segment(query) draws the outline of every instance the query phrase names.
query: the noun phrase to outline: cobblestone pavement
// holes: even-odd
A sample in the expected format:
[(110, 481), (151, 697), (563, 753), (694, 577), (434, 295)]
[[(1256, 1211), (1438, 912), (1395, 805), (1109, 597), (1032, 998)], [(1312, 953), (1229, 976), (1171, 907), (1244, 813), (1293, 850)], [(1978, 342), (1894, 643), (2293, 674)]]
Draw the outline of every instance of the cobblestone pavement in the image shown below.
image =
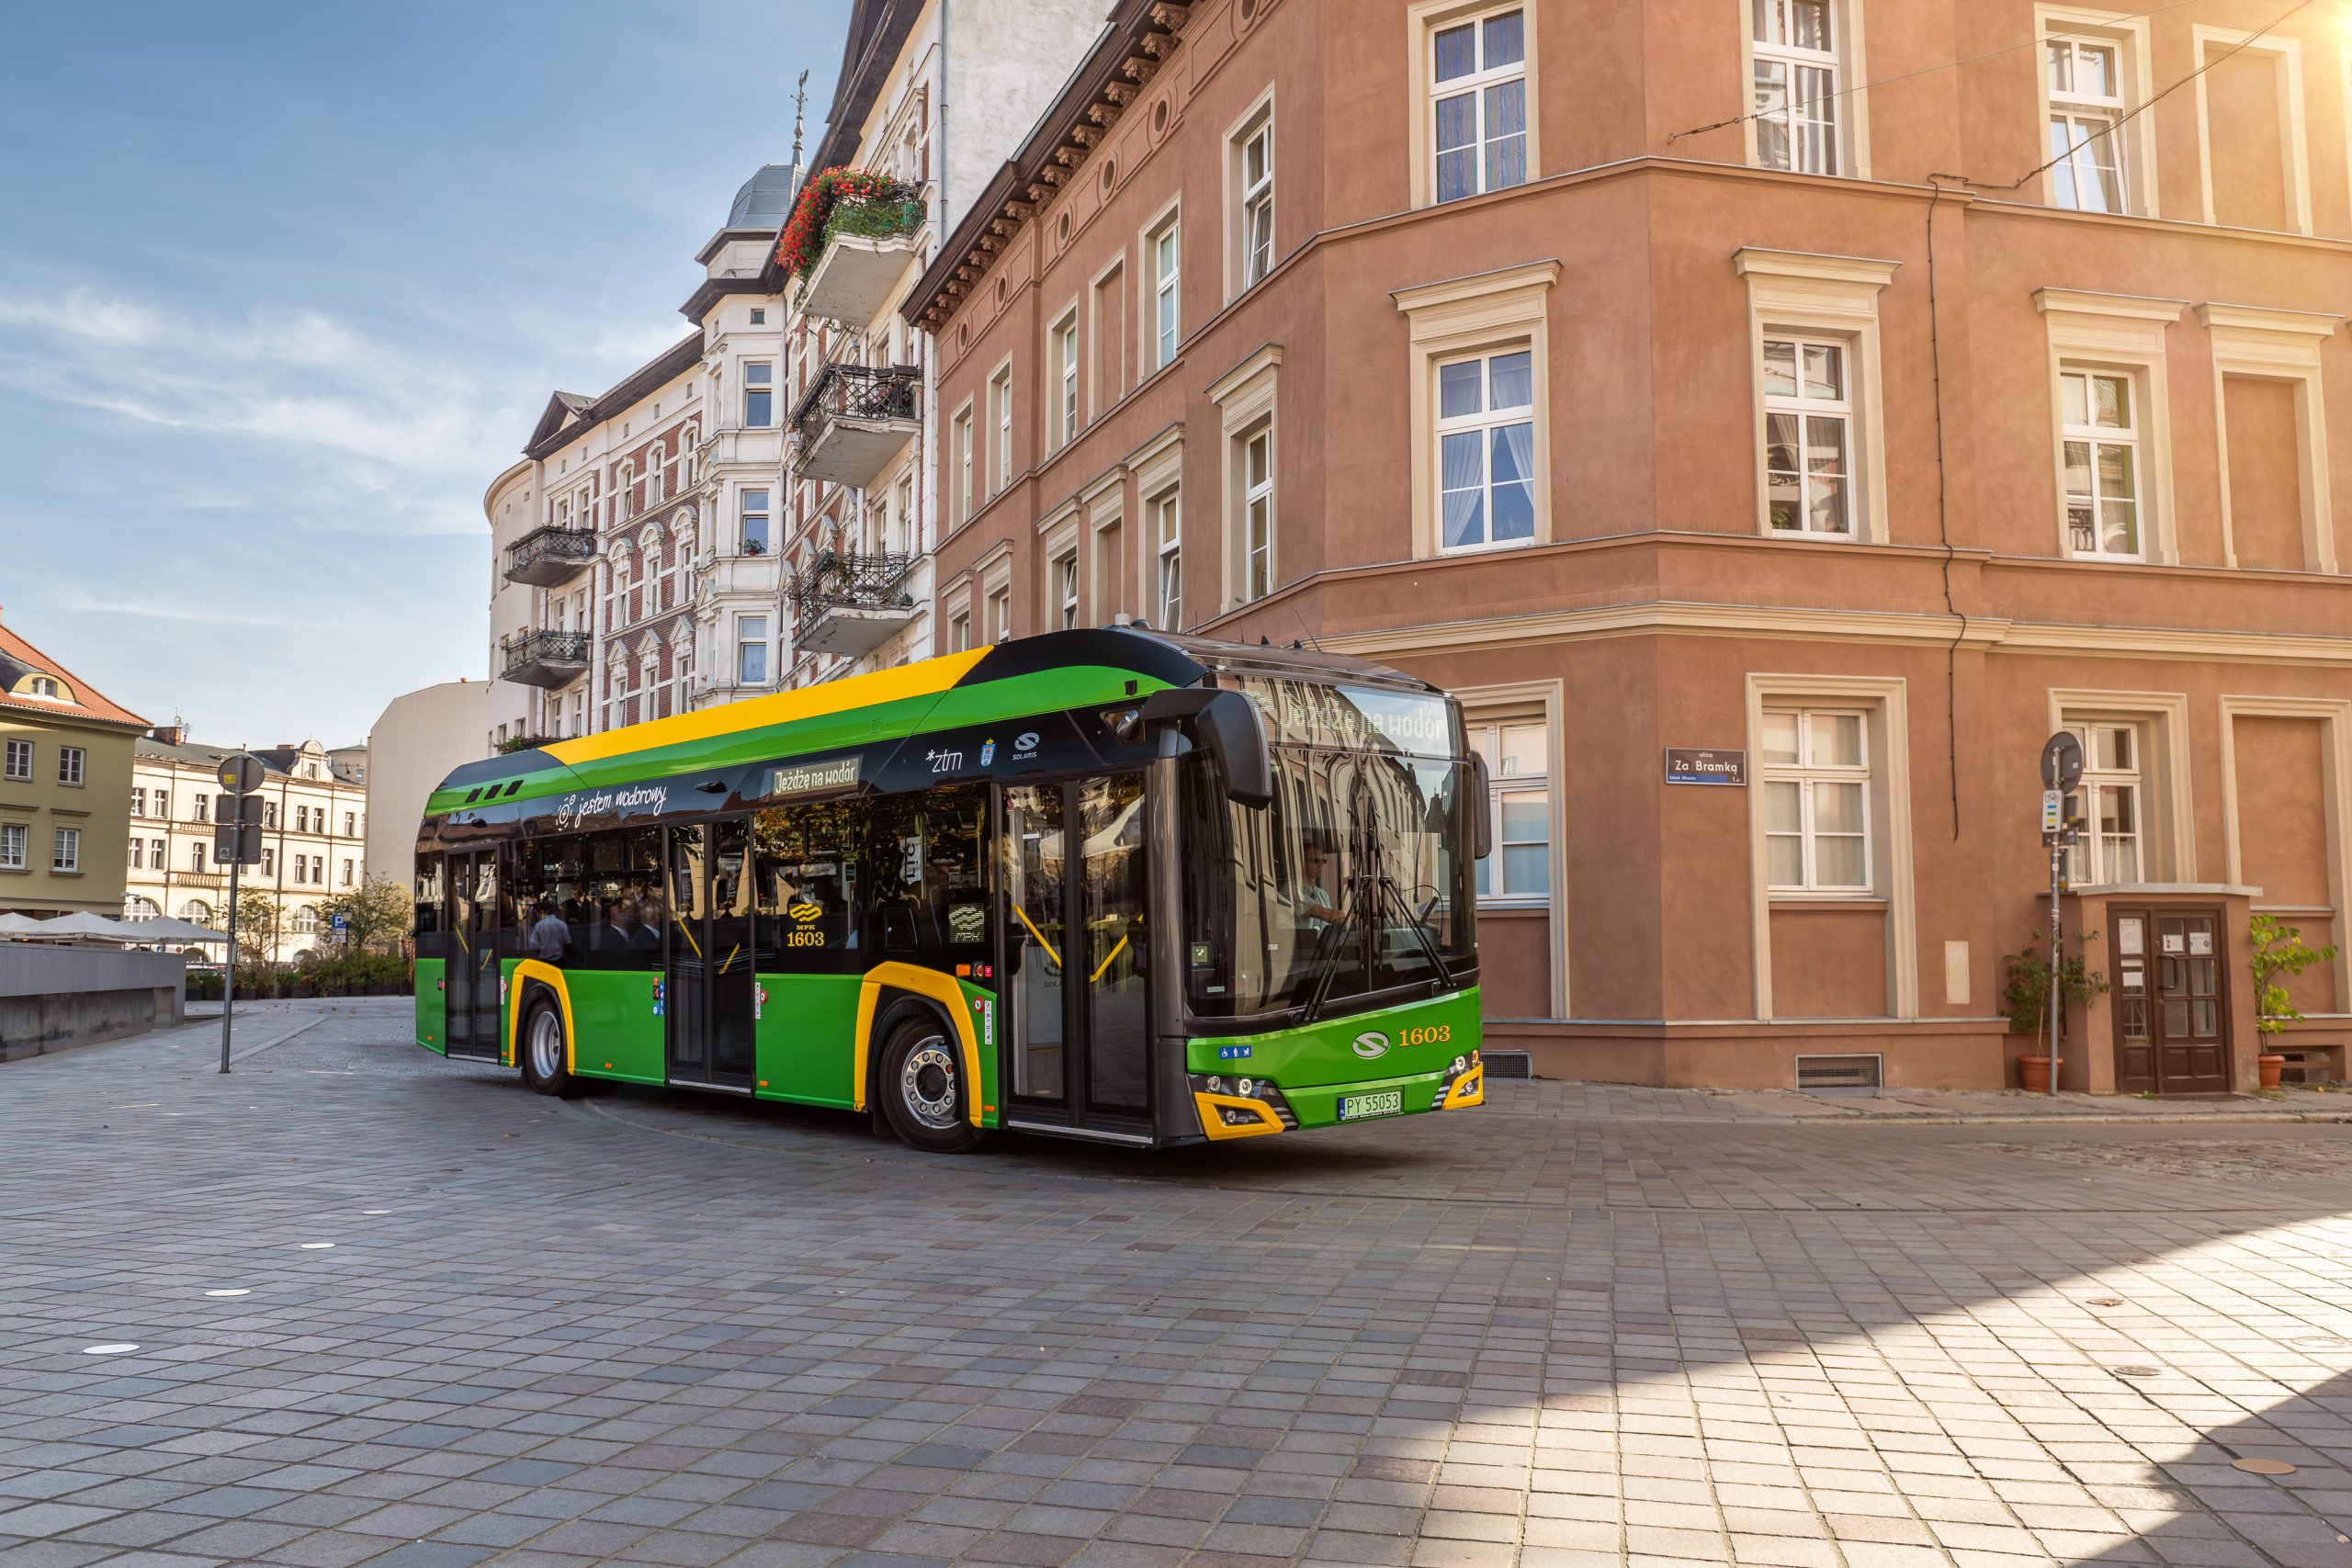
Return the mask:
[(915, 1156), (844, 1115), (630, 1090), (563, 1105), (407, 1046), (404, 1004), (360, 1001), (241, 1008), (237, 1071), (216, 1075), (217, 1026), (0, 1066), (0, 1568), (27, 1564), (1598, 1564), (1700, 1562), (1860, 1568), (2090, 1562), (2352, 1568), (2352, 1132), (2330, 1125), (1919, 1125), (1790, 1116), (1734, 1100), (1497, 1084), (1487, 1111), (1150, 1157), (1009, 1139), (960, 1160)]

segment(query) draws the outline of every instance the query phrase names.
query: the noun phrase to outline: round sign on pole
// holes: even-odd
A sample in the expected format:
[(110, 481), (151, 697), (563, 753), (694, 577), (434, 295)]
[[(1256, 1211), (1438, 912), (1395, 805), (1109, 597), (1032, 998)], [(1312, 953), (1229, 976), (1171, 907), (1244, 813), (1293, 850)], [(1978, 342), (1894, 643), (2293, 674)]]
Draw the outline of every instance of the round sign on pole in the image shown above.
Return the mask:
[(2062, 731), (2052, 736), (2045, 745), (2041, 759), (2041, 778), (2045, 788), (2064, 793), (2072, 791), (2079, 782), (2085, 767), (2084, 750), (2080, 739), (2071, 732)]
[(265, 767), (261, 760), (248, 752), (239, 752), (222, 758), (216, 775), (223, 790), (234, 795), (249, 795), (260, 788), (264, 780)]

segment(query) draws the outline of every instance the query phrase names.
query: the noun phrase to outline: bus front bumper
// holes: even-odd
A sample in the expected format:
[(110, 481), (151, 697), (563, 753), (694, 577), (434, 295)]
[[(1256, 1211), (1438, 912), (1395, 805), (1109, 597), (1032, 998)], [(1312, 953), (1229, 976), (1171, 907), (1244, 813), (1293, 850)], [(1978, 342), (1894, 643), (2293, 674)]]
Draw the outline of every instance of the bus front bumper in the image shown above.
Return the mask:
[(1204, 1134), (1212, 1140), (1241, 1138), (1481, 1105), (1484, 1100), (1483, 1065), (1475, 1050), (1435, 1071), (1340, 1084), (1284, 1088), (1267, 1078), (1243, 1075), (1187, 1075)]

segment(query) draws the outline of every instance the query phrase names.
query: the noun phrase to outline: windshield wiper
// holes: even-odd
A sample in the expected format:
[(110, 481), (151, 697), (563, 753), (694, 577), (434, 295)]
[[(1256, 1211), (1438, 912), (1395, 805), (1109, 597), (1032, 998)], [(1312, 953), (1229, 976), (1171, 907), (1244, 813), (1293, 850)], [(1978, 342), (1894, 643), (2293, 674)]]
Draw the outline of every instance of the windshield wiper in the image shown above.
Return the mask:
[(1345, 931), (1361, 923), (1364, 947), (1364, 978), (1368, 989), (1378, 953), (1378, 922), (1388, 900), (1392, 898), (1444, 988), (1453, 988), (1453, 977), (1423, 921), (1414, 915), (1410, 904), (1387, 870), (1376, 818), (1367, 791), (1357, 797), (1359, 871), (1351, 876), (1351, 903), (1347, 917), (1324, 930), (1316, 958), (1324, 967), (1306, 1003), (1302, 1022), (1308, 1025), (1320, 1019), (1338, 973), (1336, 966), (1328, 964), (1331, 951)]

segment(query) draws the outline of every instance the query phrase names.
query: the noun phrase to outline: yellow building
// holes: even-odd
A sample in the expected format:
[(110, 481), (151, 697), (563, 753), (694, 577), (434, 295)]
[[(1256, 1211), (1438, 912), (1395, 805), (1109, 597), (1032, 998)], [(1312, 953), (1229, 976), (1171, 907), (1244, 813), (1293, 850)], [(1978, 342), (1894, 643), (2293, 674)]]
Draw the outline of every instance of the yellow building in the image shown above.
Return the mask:
[[(364, 878), (367, 799), (365, 749), (327, 749), (315, 739), (290, 746), (253, 750), (265, 765), (262, 863), (239, 873), (240, 892), (266, 892), (284, 913), (271, 957), (288, 960), (319, 943), (319, 902), (355, 890)], [(220, 761), (238, 749), (189, 743), (178, 727), (160, 727), (139, 739), (130, 806), (128, 884), (119, 912), (132, 920), (167, 915), (224, 931), (228, 909), (229, 868), (212, 863), (213, 813)]]
[(125, 893), (125, 828), (129, 814), (134, 743), (146, 721), (116, 705), (8, 628), (0, 625), (0, 910), (40, 918), (67, 913), (119, 914)]

